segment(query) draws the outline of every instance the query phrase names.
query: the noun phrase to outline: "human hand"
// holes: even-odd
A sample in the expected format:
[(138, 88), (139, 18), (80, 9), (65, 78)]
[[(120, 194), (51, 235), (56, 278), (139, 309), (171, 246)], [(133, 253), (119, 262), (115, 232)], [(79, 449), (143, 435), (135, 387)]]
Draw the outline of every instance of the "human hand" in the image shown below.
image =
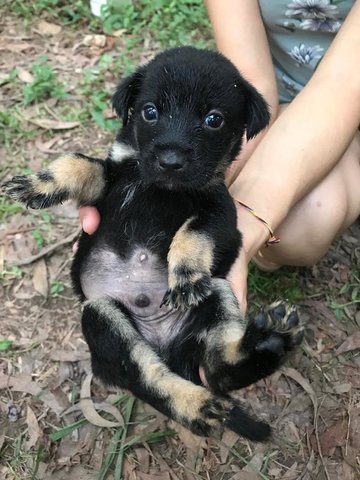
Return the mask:
[[(85, 207), (80, 207), (79, 212), (79, 216), (81, 225), (83, 229), (87, 234), (92, 235), (97, 229), (100, 223), (100, 215), (96, 207), (88, 206), (83, 206)], [(77, 241), (73, 246), (73, 252), (75, 253), (78, 247)]]
[(247, 288), (248, 266), (248, 260), (244, 249), (241, 249), (240, 253), (238, 257), (232, 266), (227, 278), (230, 283), (231, 288), (237, 299), (239, 303), (240, 310), (243, 317), (244, 317), (246, 312), (247, 306)]
[(84, 231), (90, 235), (92, 235), (97, 229), (100, 223), (100, 215), (96, 207), (88, 206), (84, 206), (79, 209), (80, 222)]

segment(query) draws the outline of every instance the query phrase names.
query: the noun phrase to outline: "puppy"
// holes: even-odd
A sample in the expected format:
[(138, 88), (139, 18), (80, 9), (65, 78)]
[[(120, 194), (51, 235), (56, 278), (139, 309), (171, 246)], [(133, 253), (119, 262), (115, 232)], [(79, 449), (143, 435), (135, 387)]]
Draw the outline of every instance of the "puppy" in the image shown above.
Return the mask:
[[(287, 353), (300, 343), (303, 333), (295, 311), (279, 303), (259, 314), (245, 325), (236, 300), (225, 277), (239, 252), (241, 236), (237, 229), (235, 208), (224, 183), (224, 171), (239, 152), (244, 133), (249, 140), (268, 125), (269, 113), (265, 101), (228, 60), (214, 52), (184, 47), (163, 52), (118, 85), (113, 98), (113, 106), (123, 123), (105, 161), (79, 154), (64, 155), (50, 164), (47, 169), (28, 177), (15, 177), (4, 186), (8, 194), (32, 208), (45, 208), (71, 198), (81, 205), (96, 204), (101, 216), (101, 225), (93, 236), (82, 233), (72, 267), (72, 278), (75, 290), (83, 302), (82, 329), (90, 350), (94, 374), (109, 385), (129, 389), (137, 396), (197, 434), (205, 436), (218, 435), (223, 426), (250, 439), (262, 441), (270, 436), (268, 424), (252, 419), (228, 393), (252, 383), (274, 372), (283, 361)], [(209, 388), (202, 387), (199, 376), (199, 366), (204, 368)]]

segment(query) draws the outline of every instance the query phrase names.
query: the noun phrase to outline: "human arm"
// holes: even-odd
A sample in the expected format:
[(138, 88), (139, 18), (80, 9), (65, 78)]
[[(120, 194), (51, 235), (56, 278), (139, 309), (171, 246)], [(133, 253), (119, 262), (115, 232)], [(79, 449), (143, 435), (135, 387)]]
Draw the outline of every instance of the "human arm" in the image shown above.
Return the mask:
[[(270, 108), (271, 119), (270, 124), (275, 120), (278, 112), (278, 95), (275, 76), (265, 30), (257, 0), (224, 0), (220, 2), (216, 0), (204, 0), (212, 26), (218, 50), (224, 55), (231, 60), (241, 73), (263, 96)], [(230, 185), (267, 131), (264, 131), (248, 142), (244, 141), (243, 147), (239, 156), (231, 165), (227, 173), (227, 181)]]
[[(318, 67), (309, 83), (274, 123), (230, 189), (232, 195), (254, 208), (259, 215), (267, 220), (274, 230), (282, 223), (296, 203), (314, 189), (335, 166), (352, 140), (360, 122), (360, 72), (358, 68), (360, 56), (360, 31), (358, 27), (360, 20), (360, 2), (357, 0), (353, 8), (331, 46)], [(242, 265), (246, 264), (263, 245), (268, 237), (268, 231), (258, 220), (242, 207), (237, 206), (239, 227), (244, 235), (244, 243)], [(234, 290), (239, 289), (240, 264), (238, 263), (232, 271)], [(281, 243), (271, 248), (281, 251)]]

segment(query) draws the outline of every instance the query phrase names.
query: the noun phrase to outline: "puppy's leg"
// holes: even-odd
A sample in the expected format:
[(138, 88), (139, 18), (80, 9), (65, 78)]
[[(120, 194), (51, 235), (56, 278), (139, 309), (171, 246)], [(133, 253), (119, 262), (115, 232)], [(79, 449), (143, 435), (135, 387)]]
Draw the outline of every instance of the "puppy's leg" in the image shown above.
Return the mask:
[(256, 440), (265, 440), (269, 435), (270, 431), (268, 425), (251, 419), (239, 406), (235, 401), (226, 397), (216, 396), (203, 387), (194, 384), (171, 372), (164, 362), (141, 336), (133, 326), (123, 307), (117, 302), (110, 299), (100, 299), (85, 303), (82, 321), (83, 331), (92, 355), (92, 363), (94, 374), (101, 378), (105, 383), (129, 389), (141, 399), (147, 402), (166, 415), (172, 418), (195, 433), (203, 436), (218, 435), (224, 426), (231, 429), (240, 435)]
[(193, 218), (189, 218), (176, 233), (172, 241), (168, 254), (169, 288), (165, 295), (162, 303), (171, 306), (176, 309), (184, 310), (196, 306), (212, 293), (210, 287), (211, 279), (211, 269), (213, 264), (214, 248), (214, 242), (210, 235), (203, 231), (196, 230), (191, 228)]
[(35, 174), (28, 176), (17, 176), (8, 182), (4, 184), (3, 189), (7, 195), (31, 208), (38, 209), (45, 208), (62, 202), (68, 199), (75, 199), (80, 205), (93, 204), (100, 199), (104, 192), (105, 188), (105, 162), (100, 160), (91, 158), (81, 154), (75, 153), (62, 156), (54, 161), (45, 169)]
[(268, 309), (262, 311), (245, 325), (241, 318), (236, 299), (233, 294), (227, 281), (220, 279), (213, 279), (213, 294), (218, 296), (218, 305), (215, 313), (217, 320), (210, 328), (203, 331), (200, 336), (205, 343), (204, 368), (207, 381), (210, 387), (214, 392), (223, 393), (244, 387), (257, 381), (273, 373), (285, 360), (290, 352), (301, 343), (303, 336), (303, 327), (299, 325), (299, 320), (296, 310), (279, 302), (271, 305)]

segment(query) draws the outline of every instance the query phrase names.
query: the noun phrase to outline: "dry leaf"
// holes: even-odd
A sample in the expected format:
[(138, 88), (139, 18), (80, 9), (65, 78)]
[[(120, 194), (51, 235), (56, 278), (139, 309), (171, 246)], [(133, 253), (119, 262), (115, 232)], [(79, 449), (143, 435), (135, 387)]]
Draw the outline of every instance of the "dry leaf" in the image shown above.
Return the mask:
[(44, 259), (40, 259), (39, 261), (35, 263), (32, 279), (34, 287), (34, 289), (44, 297), (46, 298), (48, 294), (48, 285), (47, 270), (46, 263)]
[(58, 415), (60, 415), (64, 409), (62, 405), (58, 401), (55, 395), (48, 391), (43, 390), (42, 386), (32, 381), (30, 375), (19, 375), (15, 377), (10, 376), (0, 373), (0, 389), (12, 387), (13, 390), (23, 392), (37, 397), (44, 403), (54, 412)]
[(8, 50), (15, 53), (18, 53), (30, 48), (33, 48), (31, 44), (23, 42), (24, 43), (15, 43), (11, 42), (4, 46), (0, 46), (0, 50)]
[(172, 421), (171, 423), (183, 443), (188, 449), (197, 454), (201, 451), (199, 450), (206, 448), (206, 440), (202, 437), (196, 435), (191, 432), (186, 428), (179, 424)]
[(357, 331), (346, 339), (336, 351), (336, 355), (353, 350), (360, 349), (360, 331)]
[(0, 453), (1, 451), (1, 450), (4, 444), (5, 440), (5, 433), (1, 433), (0, 436)]
[(38, 24), (37, 27), (38, 31), (44, 35), (54, 36), (61, 32), (62, 28), (61, 26), (41, 20)]
[[(331, 426), (327, 428), (323, 433), (319, 434), (319, 442), (322, 454), (328, 456), (326, 455), (331, 455), (335, 448), (344, 446), (346, 442), (347, 433), (348, 429), (346, 420), (341, 419)], [(314, 451), (317, 452), (319, 451), (315, 435), (311, 436), (311, 444)]]
[(106, 43), (106, 35), (94, 34), (92, 35), (85, 35), (83, 42), (84, 45), (89, 46), (94, 46), (102, 48), (105, 47)]
[(140, 469), (143, 473), (147, 473), (149, 472), (150, 458), (149, 452), (144, 448), (135, 448), (134, 450), (137, 457), (138, 462)]
[(307, 380), (296, 370), (292, 368), (284, 367), (282, 369), (282, 373), (291, 378), (301, 386), (308, 394), (313, 404), (315, 412), (317, 411), (318, 401), (317, 403), (317, 398), (314, 391)]
[(230, 480), (259, 480), (263, 477), (261, 477), (254, 472), (245, 472), (242, 471), (238, 472), (233, 476), (228, 479)]
[(26, 120), (31, 123), (35, 124), (41, 128), (48, 130), (48, 129), (55, 130), (61, 130), (72, 129), (80, 125), (80, 122), (71, 122), (61, 121), (49, 119), (33, 119), (27, 118)]
[[(261, 467), (264, 459), (265, 451), (265, 446), (260, 444), (256, 446), (254, 454), (249, 462), (242, 470), (243, 473), (247, 472), (245, 473), (251, 474), (254, 479), (256, 479), (260, 478), (257, 472), (261, 470)], [(249, 479), (250, 480), (251, 476)]]
[(124, 424), (122, 417), (121, 418), (122, 421), (113, 422), (105, 419), (100, 416), (97, 412), (91, 398), (91, 385), (92, 375), (90, 372), (87, 376), (83, 382), (81, 389), (80, 398), (80, 404), (81, 410), (85, 418), (92, 424), (96, 426), (103, 427), (112, 427), (123, 426)]
[(21, 68), (22, 67), (17, 67), (17, 75), (19, 79), (25, 83), (30, 83), (34, 81), (34, 78), (32, 74), (26, 70)]
[(51, 359), (55, 361), (70, 362), (75, 362), (83, 360), (86, 360), (90, 358), (90, 353), (88, 352), (83, 352), (78, 350), (74, 351), (59, 350), (55, 350), (49, 353), (49, 355)]
[(28, 426), (28, 430), (29, 438), (25, 443), (25, 450), (28, 451), (34, 446), (35, 446), (42, 433), (40, 428), (36, 417), (32, 409), (31, 409), (28, 405), (27, 410), (26, 422)]
[(137, 472), (137, 477), (142, 480), (171, 480), (170, 474), (167, 472), (162, 472), (158, 474), (148, 474), (140, 472)]
[(229, 448), (232, 448), (239, 439), (238, 435), (233, 432), (229, 430), (225, 430), (225, 431), (222, 437), (222, 442), (219, 446), (221, 463), (225, 463), (227, 460), (229, 453)]
[(42, 142), (41, 140), (42, 139), (38, 137), (35, 141), (35, 145), (37, 149), (43, 153), (54, 153), (54, 151), (52, 148), (58, 141), (60, 137), (61, 136), (56, 136), (46, 142)]

